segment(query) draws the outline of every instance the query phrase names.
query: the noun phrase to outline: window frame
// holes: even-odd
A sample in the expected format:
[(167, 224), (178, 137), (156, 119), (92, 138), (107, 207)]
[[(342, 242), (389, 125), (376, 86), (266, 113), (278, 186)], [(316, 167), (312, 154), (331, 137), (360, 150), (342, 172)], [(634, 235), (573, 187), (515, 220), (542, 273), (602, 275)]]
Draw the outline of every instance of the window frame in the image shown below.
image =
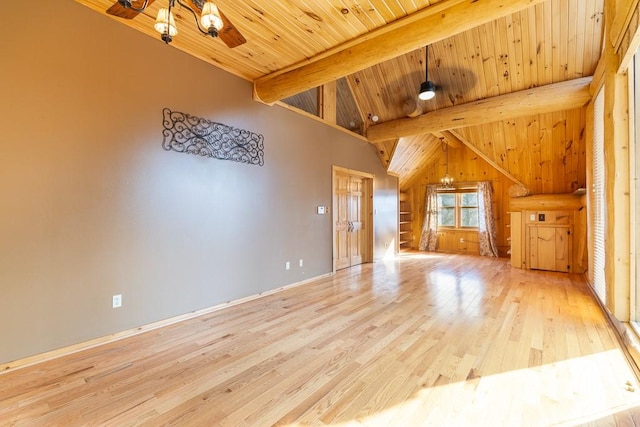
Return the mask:
[(444, 225), (440, 225), (439, 220), (437, 226), (438, 230), (453, 230), (476, 231), (478, 230), (478, 225), (474, 226), (465, 226), (461, 225), (462, 215), (462, 210), (466, 208), (475, 208), (477, 211), (479, 208), (478, 203), (474, 206), (462, 206), (462, 198), (463, 194), (475, 193), (478, 198), (478, 192), (477, 188), (463, 188), (459, 189), (450, 190), (440, 189), (437, 190), (437, 196), (438, 204), (437, 209), (439, 219), (441, 207), (439, 201), (439, 196), (443, 194), (453, 194), (455, 202), (453, 207), (446, 207), (446, 209), (454, 209), (454, 226)]

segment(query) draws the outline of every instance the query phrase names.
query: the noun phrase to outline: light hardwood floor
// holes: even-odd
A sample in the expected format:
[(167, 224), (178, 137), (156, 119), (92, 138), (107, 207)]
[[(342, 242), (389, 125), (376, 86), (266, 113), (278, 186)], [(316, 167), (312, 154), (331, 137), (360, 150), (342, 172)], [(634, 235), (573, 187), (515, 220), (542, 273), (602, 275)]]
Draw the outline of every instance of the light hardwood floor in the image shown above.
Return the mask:
[(468, 256), (415, 254), (344, 270), (331, 277), (110, 344), (0, 375), (0, 425), (54, 426), (105, 425), (305, 426), (309, 425), (456, 426), (640, 425), (634, 409), (640, 405), (637, 381), (602, 313), (579, 275), (511, 269), (507, 260)]

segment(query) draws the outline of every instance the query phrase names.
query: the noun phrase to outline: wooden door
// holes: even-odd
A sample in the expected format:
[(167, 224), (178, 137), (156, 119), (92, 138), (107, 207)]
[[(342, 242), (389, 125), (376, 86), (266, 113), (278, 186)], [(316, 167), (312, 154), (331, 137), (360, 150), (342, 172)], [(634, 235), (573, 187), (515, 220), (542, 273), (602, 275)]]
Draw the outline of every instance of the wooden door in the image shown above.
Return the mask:
[(544, 226), (538, 225), (529, 227), (529, 268), (542, 270), (570, 272), (570, 240), (571, 234), (570, 227), (564, 226)]
[(363, 212), (362, 208), (364, 189), (364, 180), (360, 177), (351, 176), (349, 180), (349, 216), (348, 220), (350, 228), (349, 237), (349, 249), (350, 265), (357, 265), (363, 262), (364, 245)]
[(368, 229), (366, 220), (367, 214), (367, 178), (343, 172), (334, 172), (334, 217), (335, 221), (334, 228), (334, 265), (336, 270), (360, 264), (368, 260), (367, 250), (368, 246)]
[(335, 176), (334, 193), (334, 212), (335, 222), (334, 226), (335, 240), (335, 251), (334, 255), (335, 269), (341, 269), (351, 266), (349, 232), (349, 188), (350, 190), (349, 180), (350, 176), (336, 173)]

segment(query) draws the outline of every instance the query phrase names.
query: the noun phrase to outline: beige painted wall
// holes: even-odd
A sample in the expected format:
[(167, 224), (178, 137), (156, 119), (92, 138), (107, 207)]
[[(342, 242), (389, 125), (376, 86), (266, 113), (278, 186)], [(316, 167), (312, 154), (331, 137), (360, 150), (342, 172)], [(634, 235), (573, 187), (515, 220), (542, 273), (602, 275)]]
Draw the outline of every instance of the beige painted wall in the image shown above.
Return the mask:
[[(331, 168), (333, 164), (375, 174), (375, 257), (380, 259), (397, 232), (397, 179), (386, 175), (371, 145), (279, 107), (269, 107), (251, 100), (251, 84), (227, 74), (144, 35), (139, 34), (72, 1), (35, 1), (4, 4), (5, 15), (22, 18), (5, 20), (0, 46), (2, 93), (0, 100), (0, 362), (6, 362), (279, 287), (332, 271), (331, 215), (317, 216), (316, 205), (331, 206)], [(259, 167), (171, 152), (162, 150), (162, 109), (166, 107), (265, 135), (265, 167)], [(123, 294), (123, 308), (111, 309), (111, 295)], [(283, 269), (286, 260), (292, 261), (292, 270)], [(297, 267), (297, 259), (304, 258), (304, 268)]]

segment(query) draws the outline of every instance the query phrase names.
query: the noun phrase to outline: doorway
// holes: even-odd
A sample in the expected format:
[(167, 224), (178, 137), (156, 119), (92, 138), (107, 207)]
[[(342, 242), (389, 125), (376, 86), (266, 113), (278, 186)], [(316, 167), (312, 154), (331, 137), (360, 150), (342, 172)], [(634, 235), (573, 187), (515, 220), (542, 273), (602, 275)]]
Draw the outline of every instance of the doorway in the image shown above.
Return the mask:
[(372, 261), (373, 257), (373, 175), (340, 167), (333, 166), (333, 240), (334, 245), (333, 252), (333, 261), (334, 271)]

